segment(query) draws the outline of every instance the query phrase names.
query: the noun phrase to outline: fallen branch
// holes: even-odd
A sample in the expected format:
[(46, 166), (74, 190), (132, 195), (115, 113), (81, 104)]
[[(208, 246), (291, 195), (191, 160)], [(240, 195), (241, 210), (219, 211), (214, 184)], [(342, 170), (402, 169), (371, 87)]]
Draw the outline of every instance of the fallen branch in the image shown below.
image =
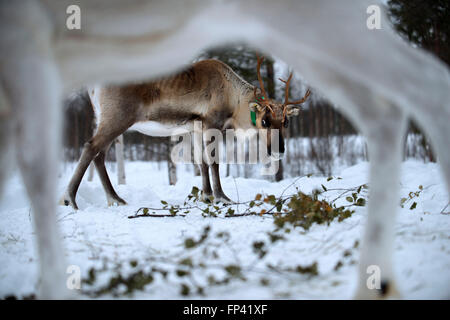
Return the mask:
[(156, 218), (163, 217), (184, 217), (187, 215), (180, 215), (162, 214), (142, 214), (138, 215), (128, 216), (129, 219), (131, 219), (145, 217), (158, 217)]

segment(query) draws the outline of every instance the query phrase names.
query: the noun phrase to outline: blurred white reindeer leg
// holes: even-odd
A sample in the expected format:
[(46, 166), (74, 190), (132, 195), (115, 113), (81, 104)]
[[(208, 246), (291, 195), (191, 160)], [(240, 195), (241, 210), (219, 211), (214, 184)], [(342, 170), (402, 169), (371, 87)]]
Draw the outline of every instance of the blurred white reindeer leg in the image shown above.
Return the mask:
[[(421, 113), (417, 112), (417, 116), (415, 118), (416, 122), (420, 125), (429, 138), (434, 152), (435, 153), (446, 183), (448, 193), (450, 198), (450, 97), (446, 98), (448, 99), (437, 100), (436, 102), (430, 102), (427, 104), (417, 105), (417, 107), (421, 107)], [(433, 103), (435, 107), (429, 107)], [(450, 89), (449, 87), (448, 92), (450, 96)]]
[(369, 152), (370, 170), (369, 200), (367, 221), (361, 248), (359, 270), (359, 280), (356, 298), (363, 299), (374, 299), (399, 298), (394, 276), (392, 259), (395, 239), (395, 226), (399, 200), (398, 191), (404, 136), (406, 130), (407, 118), (401, 110), (380, 97), (375, 99), (373, 106), (382, 111), (376, 125), (366, 126), (366, 134)]
[(325, 65), (316, 61), (309, 61), (309, 65), (314, 67), (315, 76), (324, 86), (335, 87), (335, 93), (340, 99), (340, 111), (344, 113), (367, 139), (369, 154), (370, 167), (368, 217), (361, 248), (359, 276), (359, 281), (356, 298), (389, 298), (398, 296), (392, 265), (392, 260), (394, 241), (395, 220), (399, 202), (398, 193), (399, 172), (401, 164), (403, 136), (406, 130), (406, 113), (388, 100), (370, 90), (370, 88), (348, 78), (343, 74), (336, 73)]
[(69, 296), (67, 289), (63, 255), (56, 219), (56, 201), (55, 194), (60, 141), (61, 111), (60, 100), (61, 90), (59, 77), (51, 52), (51, 34), (47, 18), (37, 2), (12, 2), (1, 5), (0, 16), (2, 23), (2, 30), (0, 35), (2, 43), (2, 79), (6, 95), (13, 110), (14, 124), (13, 132), (15, 136), (17, 159), (32, 206), (34, 229), (36, 234), (40, 271), (39, 298), (65, 298)]
[[(1, 199), (4, 184), (10, 173), (12, 169), (13, 157), (12, 159), (13, 150), (11, 141), (12, 137), (13, 119), (11, 115), (11, 111), (9, 101), (7, 97), (3, 87), (0, 85), (0, 197)], [(0, 77), (0, 82), (3, 82)]]
[[(37, 248), (39, 253), (41, 282), (40, 298), (66, 298), (65, 285), (66, 279), (60, 238), (56, 220), (56, 200), (55, 196), (58, 161), (59, 157), (61, 114), (59, 85), (56, 70), (48, 58), (21, 63), (19, 74), (23, 75), (23, 81), (17, 83), (13, 101), (17, 111), (18, 121), (16, 146), (18, 162), (32, 206), (34, 227), (37, 239)], [(43, 142), (36, 146), (36, 136)], [(23, 93), (23, 87), (28, 88)]]

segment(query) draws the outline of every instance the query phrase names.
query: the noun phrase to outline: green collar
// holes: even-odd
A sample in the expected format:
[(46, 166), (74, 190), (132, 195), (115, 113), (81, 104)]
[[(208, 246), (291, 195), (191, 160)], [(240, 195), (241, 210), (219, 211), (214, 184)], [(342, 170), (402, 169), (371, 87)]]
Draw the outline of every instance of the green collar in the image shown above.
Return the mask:
[(256, 126), (256, 113), (254, 111), (250, 111), (251, 120), (253, 125)]
[[(250, 111), (251, 119), (253, 125), (256, 126), (256, 113), (254, 111)], [(261, 96), (256, 98), (257, 101), (265, 100), (265, 97), (263, 96)]]

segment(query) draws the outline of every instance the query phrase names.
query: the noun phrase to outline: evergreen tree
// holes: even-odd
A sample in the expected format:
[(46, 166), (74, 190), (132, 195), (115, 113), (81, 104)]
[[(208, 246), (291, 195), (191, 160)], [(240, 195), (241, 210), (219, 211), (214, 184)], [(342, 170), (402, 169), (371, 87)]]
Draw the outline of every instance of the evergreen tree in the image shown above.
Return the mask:
[[(434, 54), (450, 67), (450, 1), (446, 0), (389, 0), (388, 2), (390, 19), (399, 33), (409, 41)], [(427, 156), (430, 161), (435, 161), (431, 146), (428, 141), (415, 124), (411, 121), (410, 128), (410, 132), (422, 135), (422, 140), (423, 148), (426, 152)]]
[(396, 29), (411, 42), (416, 44), (424, 49), (433, 53), (450, 66), (450, 1), (446, 0), (388, 0), (390, 18)]
[[(251, 84), (259, 87), (259, 83), (257, 77), (257, 69), (256, 71), (257, 63), (256, 52), (255, 50), (244, 45), (238, 45), (234, 46), (230, 46), (214, 48), (203, 53), (200, 57), (200, 59), (216, 59), (222, 61), (233, 69), (238, 75)], [(274, 61), (269, 57), (265, 56), (265, 59), (261, 68), (261, 74), (268, 94), (271, 98), (275, 98), (275, 83), (273, 67)]]

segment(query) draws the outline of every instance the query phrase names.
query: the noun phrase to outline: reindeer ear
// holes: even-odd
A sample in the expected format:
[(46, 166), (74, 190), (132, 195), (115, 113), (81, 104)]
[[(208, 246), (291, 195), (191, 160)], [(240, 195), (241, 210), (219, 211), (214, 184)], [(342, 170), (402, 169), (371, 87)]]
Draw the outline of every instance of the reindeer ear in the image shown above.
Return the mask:
[(287, 106), (286, 107), (286, 114), (288, 117), (295, 116), (299, 115), (300, 111), (300, 107), (293, 105), (289, 105)]
[(259, 104), (256, 102), (251, 102), (250, 101), (249, 106), (250, 111), (256, 112), (260, 112), (264, 110), (264, 107)]

